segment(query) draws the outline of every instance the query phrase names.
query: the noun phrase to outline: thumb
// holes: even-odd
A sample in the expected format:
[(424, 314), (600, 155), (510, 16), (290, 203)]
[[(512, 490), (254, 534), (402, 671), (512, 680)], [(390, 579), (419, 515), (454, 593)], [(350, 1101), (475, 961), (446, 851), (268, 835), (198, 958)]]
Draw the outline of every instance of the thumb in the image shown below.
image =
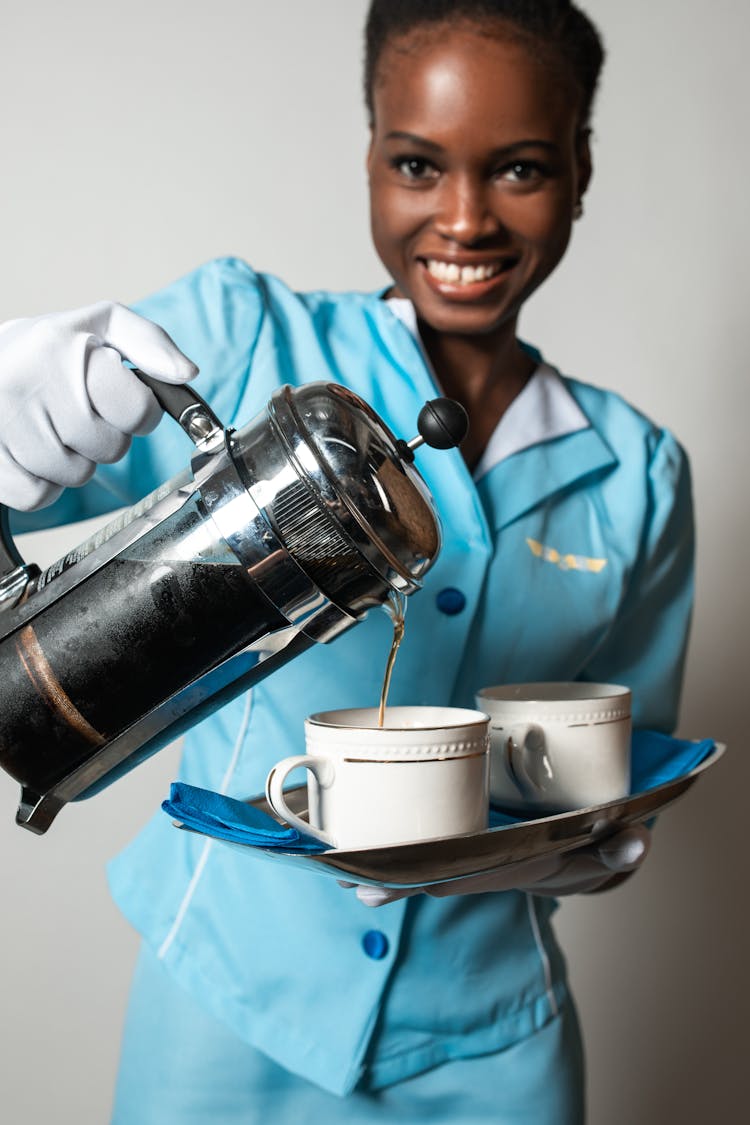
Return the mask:
[(123, 357), (145, 373), (169, 383), (183, 383), (197, 376), (198, 368), (177, 346), (165, 330), (121, 304), (112, 303), (104, 308), (104, 322), (100, 333), (103, 341), (116, 349)]
[(617, 873), (635, 870), (643, 861), (646, 857), (650, 848), (651, 832), (643, 825), (634, 825), (623, 829), (615, 835), (601, 842), (596, 849), (596, 853), (601, 862), (612, 871)]
[(379, 907), (409, 897), (423, 893), (424, 887), (392, 888), (362, 884), (357, 886), (356, 895), (362, 904), (371, 907)]

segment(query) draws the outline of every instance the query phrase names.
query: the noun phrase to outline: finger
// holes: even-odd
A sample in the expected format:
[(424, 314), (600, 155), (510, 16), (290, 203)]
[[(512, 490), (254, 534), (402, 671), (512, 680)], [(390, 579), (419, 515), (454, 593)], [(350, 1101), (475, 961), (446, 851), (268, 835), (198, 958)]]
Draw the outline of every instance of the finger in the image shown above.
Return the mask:
[(35, 511), (53, 503), (63, 491), (62, 487), (30, 473), (19, 464), (6, 448), (0, 446), (0, 502), (15, 511)]
[(643, 825), (632, 825), (599, 844), (597, 850), (598, 859), (612, 872), (625, 872), (635, 870), (645, 859), (650, 848), (651, 838), (651, 832)]
[(544, 889), (553, 893), (569, 893), (569, 888), (594, 882), (605, 881), (612, 877), (612, 872), (607, 868), (593, 855), (576, 853), (563, 861), (558, 870), (523, 888), (535, 893)]
[(435, 884), (425, 888), (426, 893), (433, 897), (441, 898), (461, 894), (496, 893), (526, 887), (558, 871), (562, 862), (559, 856), (553, 855), (506, 865), (497, 870), (448, 882)]
[[(86, 409), (82, 409), (74, 400), (65, 405), (59, 404), (52, 423), (61, 444), (65, 449), (66, 457), (73, 461), (77, 456), (93, 463), (92, 472), (96, 464), (112, 463), (122, 458), (131, 445), (131, 437), (95, 414), (87, 402)], [(82, 484), (89, 476), (74, 481), (64, 482), (60, 478), (59, 483), (69, 483)]]
[(105, 343), (112, 345), (123, 356), (146, 373), (171, 383), (181, 383), (192, 379), (198, 372), (198, 368), (177, 346), (165, 330), (121, 304), (114, 303), (107, 306), (108, 310), (102, 335)]
[[(58, 477), (45, 469), (42, 457), (54, 460), (69, 460), (74, 464), (77, 455), (97, 464), (115, 462), (126, 453), (130, 445), (130, 435), (100, 416), (90, 398), (87, 383), (88, 363), (101, 374), (93, 376), (102, 397), (101, 387), (108, 377), (100, 371), (115, 371), (122, 366), (118, 353), (110, 348), (91, 347), (91, 340), (82, 337), (76, 377), (55, 388), (54, 392), (28, 401), (24, 418), (25, 428), (19, 428), (7, 443), (14, 456), (31, 471), (61, 484), (81, 484), (85, 478), (74, 479)], [(33, 439), (35, 430), (39, 440)]]
[(542, 881), (523, 889), (528, 893), (542, 897), (552, 897), (556, 898), (574, 894), (584, 894), (594, 892), (614, 878), (611, 872), (605, 871), (600, 867), (597, 873), (587, 878), (575, 878), (568, 880), (562, 877)]
[(651, 833), (645, 826), (637, 825), (626, 828), (599, 844), (571, 853), (557, 873), (527, 888), (531, 893), (558, 896), (574, 893), (589, 893), (610, 882), (615, 874), (625, 875), (637, 869), (646, 857), (650, 846)]
[(59, 487), (77, 487), (89, 480), (95, 470), (94, 460), (68, 444), (59, 434), (53, 422), (44, 410), (30, 409), (27, 416), (25, 428), (14, 429), (7, 439), (5, 445), (6, 452), (16, 465), (32, 477)]
[(423, 893), (424, 888), (418, 887), (400, 889), (392, 888), (384, 888), (367, 885), (359, 885), (356, 892), (358, 900), (366, 906), (376, 908), (404, 898)]
[(617, 831), (608, 837), (570, 852), (569, 856), (588, 856), (615, 872), (633, 870), (643, 862), (650, 848), (651, 834), (646, 825), (632, 825)]
[(101, 418), (120, 431), (127, 434), (146, 434), (154, 429), (162, 417), (162, 409), (152, 391), (130, 370), (123, 366), (121, 354), (111, 347), (94, 347), (89, 352), (86, 370), (86, 387), (92, 407)]

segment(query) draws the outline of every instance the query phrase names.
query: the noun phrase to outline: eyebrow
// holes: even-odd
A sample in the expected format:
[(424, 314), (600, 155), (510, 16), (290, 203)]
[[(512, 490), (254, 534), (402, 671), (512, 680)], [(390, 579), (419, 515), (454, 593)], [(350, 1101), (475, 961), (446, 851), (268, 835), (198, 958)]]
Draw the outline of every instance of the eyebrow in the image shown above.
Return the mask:
[[(540, 148), (550, 152), (558, 152), (558, 147), (555, 143), (539, 139), (530, 138), (514, 142), (506, 146), (501, 146), (493, 151), (493, 157), (511, 157), (518, 152), (530, 148)], [(441, 153), (446, 150), (440, 144), (407, 131), (393, 130), (386, 135), (386, 140), (398, 140), (417, 145), (423, 148), (436, 153)]]

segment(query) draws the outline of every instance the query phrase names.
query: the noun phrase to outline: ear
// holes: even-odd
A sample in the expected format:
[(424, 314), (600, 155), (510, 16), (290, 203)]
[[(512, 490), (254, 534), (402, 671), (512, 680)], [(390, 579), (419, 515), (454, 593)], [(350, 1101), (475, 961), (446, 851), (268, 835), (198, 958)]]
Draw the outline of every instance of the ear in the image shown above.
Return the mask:
[(590, 141), (591, 135), (591, 128), (582, 128), (579, 132), (576, 144), (578, 201), (580, 202), (588, 189), (593, 172)]
[(373, 152), (374, 144), (374, 130), (371, 126), (369, 133), (369, 139), (366, 158), (366, 168), (368, 179), (371, 175), (372, 171), (372, 165), (374, 156)]

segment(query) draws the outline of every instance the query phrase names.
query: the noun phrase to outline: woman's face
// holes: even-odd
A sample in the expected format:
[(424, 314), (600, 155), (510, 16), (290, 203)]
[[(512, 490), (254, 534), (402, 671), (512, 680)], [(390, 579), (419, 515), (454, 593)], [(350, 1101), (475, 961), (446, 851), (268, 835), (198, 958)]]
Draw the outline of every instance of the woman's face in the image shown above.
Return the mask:
[(568, 244), (575, 207), (586, 187), (590, 172), (588, 147), (579, 130), (579, 100), (570, 82), (557, 69), (546, 66), (518, 42), (480, 35), (476, 30), (443, 28), (418, 32), (385, 47), (378, 65), (374, 95), (374, 125), (368, 159), (373, 240), (377, 252), (395, 282), (397, 293), (412, 300), (420, 317), (440, 333), (488, 334), (514, 321), (522, 304), (558, 264)]

